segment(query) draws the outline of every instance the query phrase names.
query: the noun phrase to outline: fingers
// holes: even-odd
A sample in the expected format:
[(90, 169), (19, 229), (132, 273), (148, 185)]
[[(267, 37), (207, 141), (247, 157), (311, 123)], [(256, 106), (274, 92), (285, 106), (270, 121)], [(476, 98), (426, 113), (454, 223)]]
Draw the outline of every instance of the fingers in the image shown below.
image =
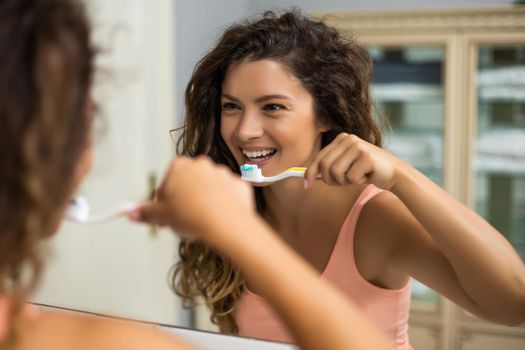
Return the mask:
[(345, 175), (345, 183), (350, 184), (363, 184), (369, 182), (369, 175), (373, 169), (373, 163), (369, 160), (367, 154), (361, 155), (359, 159), (353, 163), (351, 167), (348, 170)]
[(128, 218), (135, 221), (163, 226), (167, 225), (167, 219), (165, 214), (163, 211), (162, 206), (154, 202), (149, 202), (151, 203), (146, 203), (128, 214)]
[(339, 156), (329, 167), (331, 175), (334, 180), (335, 181), (329, 184), (337, 185), (345, 185), (349, 184), (348, 174), (355, 166), (359, 161), (359, 149), (356, 147), (350, 147), (343, 150)]
[(366, 174), (371, 170), (372, 165), (368, 163), (369, 158), (367, 155), (366, 142), (362, 140), (357, 136), (344, 133), (340, 133), (329, 145), (322, 149), (312, 162), (305, 175), (308, 185), (312, 185), (316, 175), (320, 173), (324, 182), (330, 185), (338, 185), (359, 184), (367, 180)]
[[(334, 150), (336, 150), (338, 146), (341, 141), (341, 139), (338, 135), (331, 143), (323, 148), (316, 156), (312, 162), (308, 167), (305, 173), (305, 180), (306, 178), (305, 188), (312, 186), (318, 174), (321, 173), (321, 168), (326, 169), (326, 162), (322, 164), (321, 163), (325, 157), (329, 154)], [(324, 176), (321, 177), (325, 180)]]
[[(344, 173), (348, 168), (350, 164), (344, 156), (349, 150), (344, 147), (340, 147), (341, 143), (334, 147), (327, 153), (324, 156), (319, 162), (319, 167), (322, 178), (327, 184), (334, 185), (339, 185), (343, 184), (344, 180)], [(336, 164), (339, 168), (335, 169)]]

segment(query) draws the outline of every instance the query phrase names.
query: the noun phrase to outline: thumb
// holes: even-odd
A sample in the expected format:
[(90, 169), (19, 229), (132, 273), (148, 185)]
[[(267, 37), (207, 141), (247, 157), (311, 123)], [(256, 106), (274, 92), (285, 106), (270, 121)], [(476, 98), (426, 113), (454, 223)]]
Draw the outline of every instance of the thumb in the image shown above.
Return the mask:
[(315, 162), (311, 164), (310, 164), (305, 172), (305, 189), (309, 188), (315, 181), (316, 178), (319, 170), (318, 164), (319, 163)]
[(163, 209), (161, 205), (156, 202), (146, 202), (138, 208), (129, 213), (128, 214), (128, 218), (134, 221), (152, 224), (163, 226), (167, 224), (167, 219)]

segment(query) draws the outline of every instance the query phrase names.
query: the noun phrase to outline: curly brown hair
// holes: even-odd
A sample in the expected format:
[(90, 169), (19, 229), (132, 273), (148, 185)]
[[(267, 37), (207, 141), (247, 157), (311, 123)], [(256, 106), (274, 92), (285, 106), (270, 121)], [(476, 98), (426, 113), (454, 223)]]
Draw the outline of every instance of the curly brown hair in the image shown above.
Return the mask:
[(23, 301), (37, 284), (42, 270), (42, 238), (50, 235), (55, 228), (58, 218), (58, 212), (66, 204), (73, 185), (73, 173), (78, 162), (89, 141), (91, 118), (89, 112), (89, 90), (92, 82), (94, 53), (90, 38), (90, 28), (84, 8), (79, 2), (68, 0), (1, 0), (0, 5), (0, 138), (2, 145), (0, 149), (0, 294), (12, 295), (14, 305), (11, 315), (13, 328), (7, 346), (12, 343), (17, 333), (17, 318)]
[[(225, 164), (235, 173), (240, 173), (239, 166), (221, 136), (220, 128), (221, 118), (220, 100), (222, 85), (228, 68), (245, 60), (255, 61), (263, 59), (273, 60), (285, 66), (302, 84), (313, 97), (315, 114), (321, 125), (329, 125), (329, 130), (322, 135), (322, 147), (326, 146), (341, 132), (351, 133), (378, 146), (382, 143), (381, 129), (372, 115), (372, 104), (369, 90), (370, 86), (371, 61), (368, 53), (351, 38), (345, 37), (334, 28), (326, 25), (322, 20), (316, 20), (303, 16), (298, 10), (294, 9), (279, 16), (272, 12), (267, 12), (258, 20), (247, 21), (230, 26), (223, 34), (214, 48), (200, 60), (195, 69), (186, 90), (185, 100), (186, 117), (177, 146), (177, 153), (192, 156), (207, 155), (218, 163)], [(179, 247), (180, 261), (175, 265), (171, 278), (173, 290), (184, 299), (186, 306), (192, 305), (196, 296), (202, 296), (212, 312), (211, 319), (223, 331), (237, 334), (238, 328), (232, 314), (244, 288), (244, 282), (237, 269), (223, 256), (202, 242), (182, 240)], [(261, 188), (253, 188), (258, 210), (262, 214), (266, 208)]]

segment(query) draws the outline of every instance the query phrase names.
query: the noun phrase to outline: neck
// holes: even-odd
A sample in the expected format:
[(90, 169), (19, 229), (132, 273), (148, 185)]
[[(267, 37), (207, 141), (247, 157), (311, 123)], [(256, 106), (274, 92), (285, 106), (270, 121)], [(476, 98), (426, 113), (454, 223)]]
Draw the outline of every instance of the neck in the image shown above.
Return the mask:
[(316, 181), (315, 184), (306, 190), (304, 188), (304, 180), (300, 178), (290, 178), (275, 183), (263, 189), (263, 193), (266, 203), (266, 209), (264, 215), (265, 219), (279, 232), (299, 232), (302, 224), (315, 212), (318, 213), (322, 207), (326, 204), (326, 198), (335, 187), (331, 187), (320, 181)]

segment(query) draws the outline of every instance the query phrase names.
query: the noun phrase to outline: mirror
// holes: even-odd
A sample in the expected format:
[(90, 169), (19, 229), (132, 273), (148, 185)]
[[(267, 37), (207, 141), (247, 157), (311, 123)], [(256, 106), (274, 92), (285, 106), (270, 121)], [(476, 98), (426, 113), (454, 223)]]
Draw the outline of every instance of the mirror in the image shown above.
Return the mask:
[[(151, 2), (137, 0), (89, 0), (97, 41), (104, 49), (98, 62), (112, 74), (103, 75), (95, 93), (102, 107), (104, 131), (98, 133), (95, 169), (81, 191), (91, 201), (94, 211), (102, 211), (126, 200), (141, 200), (148, 195), (148, 175), (154, 173), (160, 176), (174, 151), (167, 130), (180, 125), (184, 90), (194, 66), (228, 24), (253, 15), (272, 7), (271, 1), (230, 0), (226, 3), (210, 1), (202, 2), (162, 0)], [(168, 270), (176, 259), (178, 241), (171, 232), (162, 231), (152, 235), (148, 229), (120, 221), (90, 227), (67, 223), (51, 244), (54, 254), (35, 302), (90, 312), (114, 314), (164, 325), (217, 329), (209, 323), (207, 312), (185, 313), (177, 297), (169, 289), (167, 281)], [(457, 77), (447, 75), (446, 68), (454, 64), (460, 74), (463, 67), (457, 52), (450, 56), (450, 51), (466, 51), (454, 32), (432, 33), (415, 44), (397, 45), (404, 32), (399, 31), (396, 46), (390, 44), (391, 37), (371, 35), (369, 39), (377, 42), (368, 46), (374, 65), (372, 92), (377, 105), (390, 119), (392, 130), (386, 137), (387, 148), (419, 169), (439, 185), (444, 185), (445, 85)], [(524, 48), (523, 44), (503, 46), (486, 45), (479, 47), (477, 102), (478, 107), (475, 154), (475, 208), (505, 234), (521, 255), (525, 258), (525, 167), (524, 163), (525, 109), (523, 91)], [(449, 320), (453, 327), (461, 322), (455, 309), (444, 312), (439, 308), (440, 298), (426, 287), (414, 281), (412, 299), (415, 308), (432, 311), (437, 317), (421, 318), (420, 328), (411, 327), (427, 338), (446, 347), (446, 339), (460, 342), (461, 334), (446, 324)], [(321, 10), (316, 3), (303, 1), (300, 5), (303, 11)], [(460, 188), (462, 174), (455, 174), (454, 188)], [(450, 45), (451, 36), (461, 44)], [(464, 100), (458, 99), (450, 104), (464, 104)], [(452, 116), (451, 120), (455, 129), (459, 124)], [(277, 5), (283, 7), (292, 2), (286, 1)], [(449, 57), (456, 58), (454, 62), (446, 61)], [(494, 154), (495, 142), (500, 146)], [(513, 79), (520, 76), (518, 85)], [(462, 98), (468, 92), (460, 91)]]

